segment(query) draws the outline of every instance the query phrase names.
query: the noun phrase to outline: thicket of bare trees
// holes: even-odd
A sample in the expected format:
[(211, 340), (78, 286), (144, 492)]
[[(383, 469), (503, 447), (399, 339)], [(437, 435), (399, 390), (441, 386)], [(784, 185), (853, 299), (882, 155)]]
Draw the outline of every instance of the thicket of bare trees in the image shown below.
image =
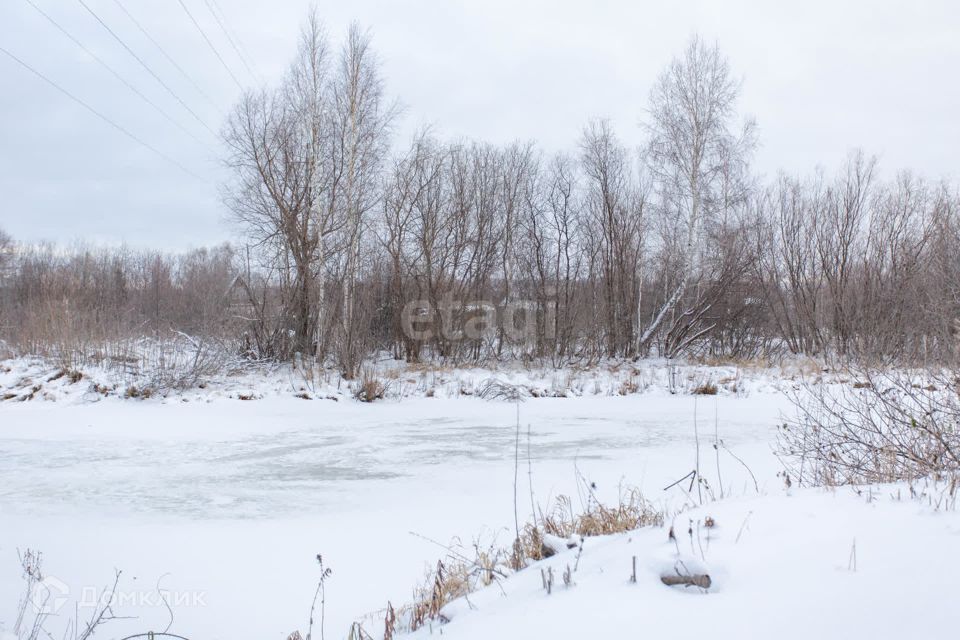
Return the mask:
[[(350, 378), (371, 346), (365, 328), (370, 310), (363, 306), (361, 272), (371, 229), (371, 217), (381, 200), (382, 167), (388, 154), (390, 125), (397, 109), (387, 102), (369, 35), (353, 25), (339, 54), (333, 54), (316, 14), (312, 12), (302, 33), (296, 59), (278, 89), (247, 92), (230, 117), (225, 128), (229, 164), (238, 179), (225, 190), (226, 202), (255, 250), (260, 296), (250, 290), (251, 300), (274, 317), (269, 324), (258, 318), (268, 333), (257, 340), (265, 355), (286, 357), (295, 352), (322, 358), (332, 351)], [(265, 309), (264, 298), (268, 289), (277, 289), (279, 311)]]
[(765, 186), (752, 175), (750, 165), (755, 139), (753, 122), (737, 115), (738, 84), (719, 50), (695, 38), (656, 80), (643, 120), (648, 142), (639, 150), (626, 147), (606, 120), (589, 121), (570, 153), (549, 153), (530, 141), (501, 146), (441, 138), (423, 129), (399, 152), (390, 133), (398, 109), (388, 98), (369, 34), (353, 26), (341, 47), (333, 47), (313, 14), (304, 27), (296, 59), (278, 87), (246, 93), (223, 128), (233, 176), (223, 195), (243, 240), (236, 250), (225, 247), (180, 256), (16, 245), (0, 233), (0, 337), (19, 351), (88, 351), (111, 340), (176, 332), (219, 343), (234, 353), (258, 359), (316, 358), (352, 377), (371, 354), (386, 353), (411, 361), (438, 359), (457, 364), (519, 359), (559, 365), (611, 358), (690, 355), (747, 358), (807, 353), (874, 362), (922, 363), (953, 361), (955, 319), (960, 315), (960, 199), (955, 187), (904, 173), (882, 181), (874, 159), (855, 151), (837, 175), (781, 176)]
[(829, 353), (861, 360), (924, 363), (954, 359), (954, 334), (960, 307), (957, 282), (960, 200), (954, 187), (947, 184), (931, 184), (905, 171), (887, 183), (876, 178), (876, 161), (858, 152), (851, 154), (844, 168), (832, 179), (819, 174), (805, 181), (785, 176), (753, 197), (756, 259), (752, 269), (776, 336), (791, 353)]
[(76, 366), (103, 359), (122, 359), (138, 356), (130, 340), (151, 339), (169, 340), (177, 336), (235, 347), (237, 332), (243, 330), (242, 323), (233, 322), (224, 312), (225, 296), (235, 275), (235, 252), (228, 246), (197, 250), (179, 255), (166, 255), (156, 252), (135, 252), (123, 249), (58, 248), (52, 245), (18, 246), (12, 244), (0, 251), (0, 337), (18, 351), (55, 357), (65, 366)]

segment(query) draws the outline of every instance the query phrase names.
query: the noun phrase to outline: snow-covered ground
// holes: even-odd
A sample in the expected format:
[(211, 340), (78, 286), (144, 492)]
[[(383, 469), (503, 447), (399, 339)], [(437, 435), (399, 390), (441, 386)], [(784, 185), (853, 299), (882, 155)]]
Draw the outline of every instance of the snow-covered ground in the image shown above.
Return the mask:
[[(688, 500), (683, 485), (663, 489), (693, 469), (699, 437), (702, 472), (726, 499), (672, 519), (686, 563), (705, 563), (716, 584), (709, 595), (678, 592), (659, 583), (657, 574), (672, 564), (677, 549), (661, 528), (587, 541), (573, 587), (565, 590), (558, 576), (570, 558), (556, 557), (558, 585), (549, 597), (541, 591), (539, 570), (529, 570), (451, 607), (445, 637), (584, 638), (652, 633), (672, 637), (822, 636), (902, 637), (943, 630), (951, 609), (943, 604), (954, 568), (960, 521), (920, 500), (907, 500), (904, 486), (859, 496), (846, 489), (833, 492), (786, 489), (771, 449), (776, 426), (792, 407), (780, 390), (792, 381), (733, 367), (668, 367), (654, 362), (637, 371), (568, 374), (597, 377), (599, 392), (528, 398), (520, 403), (484, 400), (458, 392), (467, 383), (480, 387), (491, 376), (529, 387), (544, 384), (543, 372), (439, 372), (441, 384), (404, 383), (413, 391), (370, 404), (354, 401), (345, 390), (336, 402), (321, 399), (336, 386), (314, 384), (309, 402), (299, 398), (290, 373), (217, 381), (202, 389), (139, 401), (90, 391), (92, 373), (75, 383), (64, 377), (43, 384), (45, 397), (0, 403), (0, 625), (11, 625), (22, 589), (16, 550), (40, 549), (57, 613), (46, 625), (56, 638), (79, 604), (112, 581), (114, 568), (122, 569), (117, 615), (138, 618), (111, 622), (106, 637), (166, 628), (169, 616), (156, 591), (168, 592), (176, 616), (170, 631), (191, 638), (284, 638), (296, 628), (304, 633), (319, 571), (317, 553), (334, 572), (326, 583), (325, 630), (328, 638), (341, 638), (358, 618), (379, 638), (374, 611), (411, 601), (413, 588), (453, 540), (469, 547), (476, 536), (508, 546), (512, 538), (518, 411), (520, 427), (518, 489), (519, 519), (529, 520), (531, 497), (546, 510), (561, 493), (579, 503), (577, 473), (596, 485), (600, 500), (614, 502), (622, 485), (638, 485), (650, 500), (672, 512)], [(0, 378), (9, 390), (27, 377), (49, 379), (44, 363), (16, 361)], [(703, 521), (708, 514), (718, 525), (692, 547), (686, 534), (688, 518)], [(719, 395), (698, 397), (685, 392), (708, 379), (719, 385)], [(621, 397), (618, 375), (650, 382)], [(630, 557), (638, 555), (638, 584), (628, 584)]]
[[(802, 379), (836, 379), (838, 375), (825, 370), (814, 361), (800, 358), (775, 366), (759, 362), (709, 365), (654, 359), (630, 363), (611, 361), (588, 367), (556, 368), (507, 363), (490, 368), (455, 368), (433, 364), (407, 364), (385, 356), (364, 366), (358, 380), (343, 380), (335, 370), (314, 365), (254, 364), (230, 366), (213, 375), (188, 376), (182, 362), (189, 359), (181, 354), (176, 365), (166, 368), (156, 362), (107, 361), (77, 369), (62, 366), (51, 360), (35, 357), (22, 357), (0, 360), (0, 406), (25, 402), (54, 402), (80, 404), (118, 399), (165, 399), (183, 402), (208, 402), (220, 400), (256, 400), (274, 397), (293, 397), (304, 400), (349, 400), (366, 379), (381, 384), (386, 399), (481, 397), (496, 397), (499, 385), (512, 385), (522, 397), (578, 397), (668, 393), (688, 395), (700, 388), (714, 386), (720, 395), (745, 395), (755, 392), (771, 392)], [(171, 388), (169, 380), (189, 378), (189, 383)]]
[[(939, 511), (933, 506), (948, 488), (922, 484), (913, 490), (926, 494), (912, 499), (908, 485), (888, 486), (858, 493), (852, 489), (775, 491), (768, 496), (730, 499), (686, 512), (673, 519), (677, 542), (669, 541), (666, 529), (652, 528), (586, 540), (580, 559), (577, 549), (568, 550), (510, 578), (448, 605), (442, 612), (449, 622), (443, 626), (443, 637), (452, 640), (503, 638), (618, 638), (641, 637), (685, 639), (722, 638), (834, 639), (857, 638), (886, 639), (955, 637), (958, 617), (953, 607), (956, 574), (960, 569), (960, 515), (955, 510)], [(695, 586), (664, 586), (660, 577), (682, 574), (710, 575), (709, 592)], [(546, 593), (539, 568), (551, 567), (556, 580), (550, 595)], [(420, 639), (436, 636), (437, 628), (427, 626), (411, 636)], [(572, 586), (565, 586), (560, 576), (573, 565)], [(631, 578), (636, 557), (636, 584)], [(708, 518), (716, 524), (710, 529), (704, 525)]]
[[(202, 593), (198, 606), (178, 606), (173, 629), (192, 638), (280, 638), (296, 628), (304, 630), (317, 574), (316, 554), (321, 552), (334, 573), (327, 586), (326, 623), (332, 637), (342, 637), (352, 621), (387, 604), (408, 601), (426, 566), (447, 552), (413, 533), (447, 544), (455, 536), (498, 535), (508, 543), (513, 519), (513, 487), (517, 404), (468, 398), (427, 398), (373, 403), (304, 401), (288, 396), (244, 402), (226, 399), (210, 402), (108, 400), (96, 403), (33, 402), (7, 403), (0, 410), (0, 617), (9, 622), (20, 588), (16, 548), (42, 549), (48, 574), (69, 585), (70, 598), (110, 581), (114, 567), (125, 570), (120, 587), (133, 594), (128, 599), (148, 601), (162, 575), (162, 588), (175, 593)], [(786, 400), (776, 393), (698, 397), (653, 392), (625, 397), (537, 398), (520, 403), (521, 457), (525, 459), (528, 425), (535, 497), (546, 508), (561, 492), (576, 496), (575, 467), (597, 484), (602, 497), (613, 498), (621, 481), (641, 486), (659, 500), (664, 486), (693, 468), (694, 412), (703, 438), (716, 424), (728, 447), (749, 463), (764, 487), (775, 488), (777, 464), (769, 452), (770, 435)], [(125, 629), (164, 628), (167, 618), (165, 607), (148, 604), (133, 611), (141, 619), (112, 623)], [(725, 455), (721, 466), (729, 488), (741, 494), (753, 485), (738, 463)], [(528, 473), (521, 473), (521, 506), (529, 504)]]

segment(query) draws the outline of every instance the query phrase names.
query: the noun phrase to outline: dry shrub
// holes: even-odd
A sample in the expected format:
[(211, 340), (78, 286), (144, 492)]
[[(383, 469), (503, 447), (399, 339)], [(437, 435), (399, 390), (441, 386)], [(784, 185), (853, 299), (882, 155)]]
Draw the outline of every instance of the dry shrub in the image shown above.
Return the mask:
[(23, 402), (33, 400), (36, 396), (42, 389), (41, 385), (35, 385), (31, 387), (29, 392), (24, 395), (17, 397), (18, 401)]
[[(498, 545), (495, 539), (484, 545), (477, 540), (469, 550), (453, 546), (445, 560), (439, 560), (434, 567), (428, 571), (423, 582), (414, 589), (414, 602), (394, 612), (392, 605), (388, 604), (385, 629), (391, 634), (400, 631), (413, 631), (434, 620), (444, 623), (448, 621), (443, 615), (442, 610), (447, 604), (509, 575), (509, 552)], [(390, 622), (391, 612), (394, 618)]]
[(547, 533), (566, 538), (576, 535), (584, 537), (607, 535), (629, 531), (648, 526), (663, 526), (663, 514), (644, 498), (639, 489), (632, 488), (621, 494), (619, 502), (616, 506), (606, 506), (591, 497), (585, 510), (580, 513), (575, 512), (569, 497), (563, 496), (559, 497), (553, 511), (543, 518), (543, 529)]
[(700, 384), (693, 388), (692, 393), (694, 395), (717, 395), (718, 391), (717, 385), (711, 381), (707, 381)]
[(456, 562), (447, 567), (442, 561), (438, 561), (435, 570), (429, 573), (424, 584), (414, 590), (415, 600), (408, 610), (408, 622), (410, 631), (414, 631), (433, 619), (446, 622), (441, 613), (442, 608), (450, 602), (468, 594), (474, 590), (471, 585), (471, 567), (463, 561)]
[[(347, 640), (373, 640), (373, 638), (363, 627), (361, 623), (354, 621), (351, 626), (347, 636)], [(387, 637), (385, 632), (385, 634), (385, 640)]]
[(909, 373), (860, 370), (850, 373), (864, 383), (851, 386), (806, 384), (792, 398), (798, 412), (798, 418), (781, 426), (778, 436), (778, 452), (793, 480), (806, 485), (829, 485), (883, 483), (924, 477), (943, 478), (960, 473), (960, 391), (957, 374), (940, 375), (926, 374), (921, 385)]
[(70, 384), (74, 384), (78, 382), (83, 378), (83, 374), (79, 371), (75, 369), (60, 369), (51, 376), (46, 382), (52, 382), (65, 377), (68, 379)]
[[(540, 516), (539, 522), (526, 524), (510, 548), (499, 546), (495, 540), (483, 546), (476, 540), (471, 549), (452, 548), (445, 560), (438, 561), (435, 567), (428, 571), (424, 582), (414, 590), (414, 602), (398, 610), (387, 628), (391, 637), (394, 632), (414, 631), (432, 621), (447, 622), (442, 611), (447, 604), (506, 577), (515, 571), (522, 570), (553, 553), (544, 543), (544, 535), (548, 534), (570, 540), (625, 532), (648, 526), (663, 526), (664, 514), (647, 501), (637, 488), (622, 491), (617, 506), (605, 506), (591, 494), (583, 512), (575, 511), (571, 498), (560, 496), (549, 514)], [(389, 604), (385, 614), (388, 618), (393, 609)]]
[(384, 622), (384, 640), (392, 640), (396, 631), (397, 617), (396, 612), (392, 605), (392, 603), (388, 601)]
[(627, 379), (622, 381), (619, 388), (618, 393), (621, 396), (625, 396), (634, 394), (638, 392), (640, 388), (640, 386), (634, 374)]
[(739, 387), (739, 380), (737, 376), (726, 376), (718, 380), (717, 385), (723, 387), (732, 393), (737, 394)]
[[(512, 384), (500, 381), (495, 378), (489, 378), (480, 385), (478, 396), (485, 400), (493, 400), (516, 401), (523, 397), (523, 392), (520, 387)], [(464, 394), (462, 389), (460, 394), (467, 395), (471, 394)]]
[(149, 387), (138, 388), (137, 386), (131, 385), (125, 390), (124, 397), (127, 399), (150, 399), (154, 394), (154, 390)]
[(387, 384), (378, 378), (371, 369), (364, 369), (362, 373), (361, 378), (355, 385), (353, 391), (353, 397), (362, 402), (373, 402), (384, 398), (387, 391)]
[(96, 382), (91, 386), (91, 390), (96, 393), (104, 396), (108, 396), (115, 388), (109, 387)]

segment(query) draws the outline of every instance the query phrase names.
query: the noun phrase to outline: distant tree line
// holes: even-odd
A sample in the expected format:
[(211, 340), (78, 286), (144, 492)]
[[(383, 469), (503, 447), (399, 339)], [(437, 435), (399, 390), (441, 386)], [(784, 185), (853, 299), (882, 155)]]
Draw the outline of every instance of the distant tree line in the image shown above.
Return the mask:
[(65, 362), (83, 362), (100, 355), (118, 355), (118, 344), (142, 338), (166, 340), (180, 333), (234, 346), (240, 324), (230, 318), (224, 295), (236, 273), (234, 250), (226, 245), (174, 255), (157, 252), (137, 252), (121, 248), (59, 247), (52, 245), (27, 246), (8, 243), (5, 248), (0, 234), (0, 339), (20, 353), (63, 356)]
[(331, 46), (314, 14), (303, 29), (297, 56), (279, 87), (246, 92), (223, 127), (232, 177), (222, 193), (244, 240), (240, 244), (176, 255), (109, 249), (27, 247), (0, 235), (0, 337), (17, 350), (72, 349), (133, 335), (162, 337), (172, 331), (204, 338), (244, 356), (259, 359), (317, 358), (352, 378), (370, 355), (387, 353), (409, 361), (440, 360), (456, 364), (518, 359), (557, 366), (616, 358), (693, 355), (723, 358), (769, 358), (791, 353), (912, 364), (952, 362), (960, 303), (960, 197), (955, 187), (902, 172), (890, 181), (879, 178), (875, 159), (854, 151), (837, 175), (781, 176), (764, 185), (750, 170), (756, 130), (736, 110), (739, 87), (719, 49), (696, 39), (661, 73), (646, 104), (645, 143), (639, 150), (626, 147), (604, 119), (587, 123), (573, 153), (548, 153), (529, 141), (500, 146), (462, 140), (446, 141), (423, 129), (398, 153), (392, 130), (398, 110), (385, 94), (383, 77), (368, 34), (353, 26), (338, 51)]

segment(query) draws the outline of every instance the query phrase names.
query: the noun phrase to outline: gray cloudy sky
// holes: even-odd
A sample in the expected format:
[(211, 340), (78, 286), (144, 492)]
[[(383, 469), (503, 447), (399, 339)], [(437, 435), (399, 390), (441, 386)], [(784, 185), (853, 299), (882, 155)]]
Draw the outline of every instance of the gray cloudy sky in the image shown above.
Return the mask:
[[(417, 125), (432, 124), (444, 135), (501, 142), (533, 138), (552, 150), (572, 148), (584, 123), (591, 117), (610, 117), (624, 141), (639, 145), (645, 100), (656, 74), (695, 32), (718, 42), (744, 83), (740, 109), (758, 119), (762, 144), (755, 162), (761, 172), (808, 172), (818, 164), (835, 169), (850, 148), (861, 146), (880, 156), (885, 171), (908, 166), (931, 178), (960, 177), (957, 158), (960, 141), (960, 5), (954, 1), (898, 2), (643, 1), (485, 0), (351, 1), (318, 3), (334, 41), (354, 18), (372, 29), (390, 91), (407, 107), (399, 131), (401, 142)], [(226, 177), (219, 164), (219, 142), (171, 97), (76, 0), (31, 0), (202, 141), (198, 143), (153, 110), (54, 27), (25, 0), (0, 0), (0, 45), (201, 177), (193, 178), (134, 143), (0, 53), (0, 226), (20, 240), (89, 241), (183, 249), (231, 238), (216, 186)], [(239, 91), (176, 0), (118, 0), (211, 97), (209, 102), (177, 71), (123, 13), (117, 0), (84, 0), (215, 132)], [(289, 62), (308, 0), (215, 0), (266, 82), (275, 82)], [(252, 81), (206, 6), (210, 0), (183, 0), (243, 84)]]

